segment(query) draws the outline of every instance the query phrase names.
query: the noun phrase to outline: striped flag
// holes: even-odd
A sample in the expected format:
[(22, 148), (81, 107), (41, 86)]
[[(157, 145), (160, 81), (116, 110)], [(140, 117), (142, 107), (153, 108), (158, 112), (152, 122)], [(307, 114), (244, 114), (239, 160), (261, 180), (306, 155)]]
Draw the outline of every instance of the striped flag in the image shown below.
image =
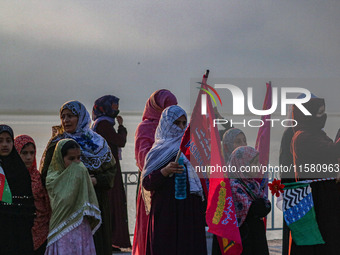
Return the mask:
[(323, 244), (325, 243), (320, 233), (316, 219), (313, 200), (310, 183), (301, 183), (297, 182), (295, 183), (286, 183), (285, 186), (283, 196), (283, 211), (284, 219), (291, 231), (292, 238), (297, 245), (310, 245)]
[(12, 195), (6, 178), (3, 169), (0, 164), (0, 201), (8, 203), (12, 203)]

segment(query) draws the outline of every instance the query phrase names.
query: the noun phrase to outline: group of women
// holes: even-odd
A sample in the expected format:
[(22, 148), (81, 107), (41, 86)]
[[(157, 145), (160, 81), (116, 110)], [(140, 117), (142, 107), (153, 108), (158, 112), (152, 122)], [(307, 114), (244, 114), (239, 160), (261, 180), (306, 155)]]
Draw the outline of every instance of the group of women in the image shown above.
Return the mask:
[[(0, 218), (2, 230), (0, 236), (0, 254), (44, 254), (48, 255), (63, 254), (96, 254), (111, 255), (114, 249), (131, 248), (128, 226), (126, 201), (119, 164), (119, 158), (120, 148), (125, 146), (127, 133), (122, 118), (118, 116), (119, 98), (110, 95), (106, 95), (96, 100), (93, 107), (92, 116), (94, 122), (92, 128), (90, 115), (83, 104), (77, 101), (66, 102), (60, 109), (60, 116), (61, 124), (52, 128), (53, 134), (47, 145), (42, 157), (39, 173), (36, 162), (36, 148), (34, 140), (29, 135), (21, 135), (14, 138), (13, 130), (7, 125), (0, 125), (0, 203)], [(116, 119), (119, 126), (117, 131), (113, 128)]]
[[(195, 175), (190, 171), (191, 167), (190, 162), (185, 162), (184, 167), (175, 162), (175, 156), (179, 148), (179, 141), (182, 136), (185, 127), (186, 115), (184, 111), (176, 105), (177, 101), (169, 91), (161, 90), (156, 92), (148, 99), (143, 116), (143, 120), (137, 129), (135, 143), (135, 155), (141, 175), (141, 182), (138, 190), (137, 203), (137, 218), (134, 237), (133, 254), (207, 254), (204, 238), (204, 205), (201, 200), (201, 186), (197, 184)], [(282, 141), (282, 147), (280, 153), (280, 164), (288, 164), (282, 160), (288, 160), (290, 164), (300, 165), (309, 164), (336, 164), (340, 158), (340, 143), (337, 138), (335, 142), (327, 136), (323, 129), (326, 121), (325, 106), (324, 100), (319, 98), (313, 98), (303, 105), (313, 114), (307, 117), (295, 106), (292, 110), (292, 116), (298, 123), (297, 127), (285, 131)], [(264, 221), (264, 217), (271, 211), (271, 205), (264, 191), (261, 180), (262, 176), (254, 175), (244, 175), (240, 170), (230, 181), (237, 219), (243, 247), (242, 254), (269, 254)], [(329, 180), (315, 182), (311, 184), (317, 222), (325, 244), (303, 246), (294, 244), (294, 240), (287, 241), (286, 227), (284, 233), (283, 254), (340, 254), (340, 247), (337, 242), (340, 231), (340, 192), (339, 175), (333, 174)], [(245, 134), (241, 130), (231, 127), (226, 127), (222, 141), (222, 152), (226, 164), (235, 166), (239, 171), (241, 166), (258, 166), (259, 152), (247, 145)], [(175, 174), (187, 171), (187, 198), (183, 200), (175, 200)], [(304, 174), (291, 173), (283, 177), (283, 182), (295, 182), (316, 178), (308, 175)], [(221, 254), (222, 239), (215, 235), (212, 254)]]
[[(12, 129), (6, 125), (0, 125), (0, 216), (2, 230), (0, 234), (0, 254), (112, 254), (112, 250), (130, 247), (126, 202), (120, 169), (121, 147), (125, 147), (127, 131), (119, 114), (119, 98), (109, 95), (96, 100), (93, 107), (92, 120), (84, 105), (77, 101), (66, 102), (60, 109), (61, 125), (53, 127), (53, 134), (42, 156), (39, 173), (35, 159), (36, 147), (33, 139), (25, 134), (15, 137)], [(163, 89), (154, 92), (147, 101), (141, 122), (137, 128), (135, 136), (135, 156), (140, 175), (140, 180), (137, 191), (136, 221), (132, 254), (136, 255), (183, 254), (207, 254), (205, 231), (205, 197), (200, 180), (190, 162), (178, 151), (188, 120), (185, 111), (177, 105), (177, 99), (170, 91)], [(313, 115), (304, 116), (298, 108), (293, 108), (293, 117), (299, 124), (294, 128), (284, 133), (280, 158), (281, 163), (301, 165), (306, 163), (325, 164), (335, 164), (340, 156), (340, 143), (333, 142), (323, 130), (326, 119), (324, 99), (314, 98), (304, 105)], [(271, 205), (266, 195), (259, 175), (238, 172), (229, 180), (243, 248), (242, 254), (269, 254), (263, 218), (271, 211)], [(291, 241), (290, 254), (340, 254), (340, 248), (336, 241), (340, 233), (340, 188), (335, 179), (311, 184), (317, 220), (325, 245), (299, 246)], [(243, 166), (258, 166), (259, 152), (247, 145), (245, 133), (233, 127), (227, 127), (222, 138), (222, 152), (225, 162), (239, 170)], [(185, 174), (185, 197), (176, 198), (178, 176)], [(221, 254), (221, 238), (214, 236), (212, 254)], [(309, 176), (301, 174), (290, 181), (307, 180)], [(284, 253), (288, 238), (284, 237)], [(175, 158), (182, 158), (180, 164)], [(113, 128), (118, 121), (118, 129)]]

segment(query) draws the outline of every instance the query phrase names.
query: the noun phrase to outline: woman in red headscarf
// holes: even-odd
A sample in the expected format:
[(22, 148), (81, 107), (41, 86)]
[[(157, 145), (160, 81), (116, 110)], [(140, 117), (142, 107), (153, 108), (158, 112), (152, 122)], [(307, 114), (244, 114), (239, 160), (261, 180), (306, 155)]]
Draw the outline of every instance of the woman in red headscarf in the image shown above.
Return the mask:
[[(312, 115), (304, 115), (294, 104), (293, 111), (293, 117), (298, 123), (294, 130), (294, 134), (291, 145), (294, 163), (297, 168), (296, 177), (298, 181), (309, 179), (315, 179), (332, 177), (336, 177), (337, 173), (333, 172), (323, 172), (319, 173), (309, 171), (308, 166), (312, 165), (324, 165), (331, 166), (336, 169), (337, 160), (340, 156), (340, 143), (334, 143), (326, 134), (323, 130), (327, 116), (325, 112), (325, 104), (324, 99), (318, 98), (313, 98), (303, 105)], [(339, 238), (340, 234), (340, 184), (333, 180), (321, 181), (311, 183), (312, 193), (317, 224), (325, 244), (299, 246), (292, 242), (291, 249), (291, 254), (307, 254), (311, 255), (316, 254), (340, 254)]]
[[(147, 154), (153, 145), (155, 132), (162, 112), (166, 107), (173, 105), (177, 105), (177, 99), (169, 90), (161, 89), (153, 93), (147, 101), (145, 107), (143, 114), (142, 121), (137, 127), (135, 135), (135, 153), (136, 163), (141, 174), (141, 172), (144, 166), (144, 161)], [(136, 221), (133, 245), (133, 250), (132, 254), (137, 255), (144, 255), (146, 251), (146, 238), (148, 218), (146, 214), (144, 202), (141, 192), (140, 186), (138, 186), (137, 191)]]
[(34, 140), (30, 136), (26, 135), (18, 135), (14, 140), (14, 145), (19, 154), (21, 158), (25, 164), (29, 172), (31, 179), (32, 191), (34, 200), (34, 204), (36, 209), (36, 216), (34, 220), (34, 224), (32, 228), (32, 232), (34, 248), (34, 254), (36, 255), (40, 254), (43, 255), (45, 252), (47, 241), (47, 237), (49, 230), (49, 222), (51, 215), (51, 210), (48, 195), (46, 190), (42, 185), (40, 173), (37, 169), (36, 158), (36, 146)]

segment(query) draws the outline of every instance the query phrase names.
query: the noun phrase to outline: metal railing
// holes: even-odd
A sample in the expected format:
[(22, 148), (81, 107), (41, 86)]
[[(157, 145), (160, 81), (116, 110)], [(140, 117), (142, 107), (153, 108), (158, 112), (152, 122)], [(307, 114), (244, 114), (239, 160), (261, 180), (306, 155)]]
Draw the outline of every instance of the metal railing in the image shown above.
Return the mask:
[[(125, 193), (127, 197), (127, 190), (128, 186), (134, 185), (136, 186), (138, 182), (138, 171), (129, 171), (125, 172), (125, 170), (122, 174), (124, 185)], [(268, 195), (271, 201), (272, 206), (271, 215), (271, 226), (266, 228), (268, 231), (281, 230), (282, 230), (282, 227), (275, 227), (275, 203), (274, 205), (275, 200), (274, 195), (273, 197), (269, 191), (269, 193)], [(269, 182), (271, 182), (274, 178), (274, 176), (273, 175), (269, 177)], [(129, 234), (132, 235), (134, 234)]]

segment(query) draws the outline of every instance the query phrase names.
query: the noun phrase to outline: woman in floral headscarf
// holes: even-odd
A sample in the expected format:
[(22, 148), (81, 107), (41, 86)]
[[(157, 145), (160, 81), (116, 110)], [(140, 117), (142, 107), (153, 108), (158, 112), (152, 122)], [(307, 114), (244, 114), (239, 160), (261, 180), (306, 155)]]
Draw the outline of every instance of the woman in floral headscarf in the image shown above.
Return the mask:
[[(137, 127), (135, 135), (135, 152), (136, 164), (139, 169), (139, 178), (144, 166), (145, 157), (154, 143), (154, 136), (162, 111), (167, 107), (173, 105), (177, 105), (177, 98), (168, 90), (162, 89), (154, 92), (147, 101), (145, 107), (143, 114), (142, 121)], [(146, 236), (148, 217), (145, 212), (145, 206), (140, 187), (138, 184), (137, 190), (136, 221), (133, 244), (133, 255), (144, 255), (146, 247)]]
[(64, 104), (60, 110), (61, 125), (53, 127), (54, 133), (47, 146), (41, 160), (41, 169), (43, 184), (45, 184), (45, 179), (57, 142), (62, 139), (69, 138), (73, 139), (80, 145), (82, 153), (81, 160), (88, 170), (96, 193), (101, 213), (102, 220), (102, 224), (94, 236), (95, 245), (97, 254), (112, 255), (110, 214), (108, 192), (113, 186), (114, 178), (116, 171), (115, 160), (107, 143), (104, 138), (90, 129), (91, 119), (89, 114), (84, 105), (78, 101), (69, 101)]
[[(183, 154), (184, 166), (179, 165), (178, 163), (174, 162), (180, 146), (181, 140), (187, 125), (187, 117), (185, 112), (180, 106), (170, 106), (163, 111), (155, 136), (155, 142), (146, 157), (142, 174), (143, 196), (146, 213), (149, 214), (146, 254), (156, 255), (160, 254), (164, 255), (169, 254), (206, 254), (205, 225), (205, 219), (203, 209), (203, 190), (199, 179), (196, 172), (190, 163)], [(184, 167), (186, 168), (186, 198), (180, 200), (175, 198), (175, 174), (184, 172)]]
[(251, 254), (255, 255), (260, 254), (262, 255), (269, 254), (263, 218), (270, 212), (271, 208), (270, 203), (260, 186), (260, 184), (254, 179), (260, 177), (255, 174), (257, 172), (248, 172), (244, 173), (243, 170), (246, 167), (254, 167), (254, 169), (259, 168), (258, 159), (258, 151), (249, 146), (240, 146), (231, 153), (229, 163), (231, 167), (235, 167), (236, 171), (230, 181), (234, 204), (239, 228), (242, 240), (243, 251), (242, 254), (245, 255)]
[(26, 166), (31, 177), (31, 181), (34, 203), (36, 210), (36, 216), (34, 220), (34, 224), (32, 228), (32, 232), (35, 255), (44, 255), (47, 243), (47, 237), (49, 229), (49, 222), (51, 215), (51, 211), (50, 204), (47, 192), (44, 186), (42, 185), (40, 173), (37, 169), (36, 158), (36, 146), (33, 138), (27, 135), (18, 135), (14, 140), (14, 145), (19, 154)]
[[(120, 164), (119, 160), (121, 159), (121, 148), (125, 146), (126, 143), (127, 131), (123, 124), (123, 117), (118, 116), (119, 110), (119, 98), (112, 95), (106, 95), (99, 98), (95, 101), (92, 112), (92, 118), (94, 122), (91, 129), (104, 137), (111, 149), (113, 155), (116, 161), (117, 170), (114, 182), (114, 187), (109, 192), (110, 207), (112, 227), (112, 246), (118, 250), (121, 248), (131, 248), (131, 246), (128, 225), (127, 208), (127, 204), (122, 177)], [(118, 125), (117, 133), (114, 127), (117, 119)]]

